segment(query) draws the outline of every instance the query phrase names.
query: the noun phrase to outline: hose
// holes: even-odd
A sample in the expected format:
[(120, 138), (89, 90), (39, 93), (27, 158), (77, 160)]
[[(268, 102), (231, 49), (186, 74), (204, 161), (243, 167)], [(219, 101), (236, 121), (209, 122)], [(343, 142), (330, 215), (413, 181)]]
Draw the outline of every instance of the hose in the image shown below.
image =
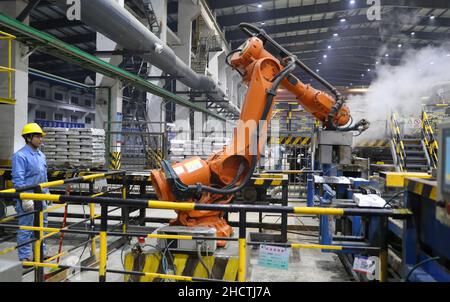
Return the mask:
[(211, 272), (204, 261), (201, 255), (201, 247), (202, 243), (201, 242), (197, 242), (197, 254), (200, 262), (205, 269), (208, 275), (208, 278), (211, 279)]
[(232, 66), (229, 60), (230, 57), (235, 53), (242, 51), (242, 49), (236, 49), (231, 51), (227, 54), (227, 55), (225, 59), (225, 63), (229, 66), (234, 70), (236, 70), (243, 78), (244, 74), (238, 69), (234, 68), (234, 66)]
[(409, 272), (405, 278), (404, 282), (409, 282), (409, 279), (413, 272), (418, 268), (424, 264), (428, 263), (429, 262), (436, 261), (440, 259), (440, 257), (432, 257), (434, 258), (429, 258), (422, 261), (416, 264)]

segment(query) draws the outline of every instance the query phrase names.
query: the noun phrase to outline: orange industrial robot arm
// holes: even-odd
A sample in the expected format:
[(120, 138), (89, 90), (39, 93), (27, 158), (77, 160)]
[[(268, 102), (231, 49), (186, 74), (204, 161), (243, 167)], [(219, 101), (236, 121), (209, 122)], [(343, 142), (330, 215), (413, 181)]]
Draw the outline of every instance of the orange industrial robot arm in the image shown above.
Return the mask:
[[(331, 125), (336, 128), (348, 124), (351, 119), (349, 109), (344, 105), (337, 106), (335, 101), (332, 97), (305, 84), (291, 74), (296, 65), (296, 57), (287, 57), (282, 62), (264, 49), (263, 41), (257, 37), (252, 37), (247, 40), (242, 49), (233, 51), (229, 64), (243, 76), (243, 80), (249, 87), (241, 111), (240, 119), (234, 133), (232, 143), (221, 151), (204, 160), (199, 157), (195, 157), (170, 165), (166, 161), (162, 162), (163, 170), (151, 170), (151, 176), (154, 187), (159, 199), (169, 201), (191, 201), (203, 203), (228, 203), (233, 198), (233, 194), (241, 190), (250, 180), (263, 147), (266, 141), (267, 127), (272, 113), (274, 97), (280, 85), (295, 95), (300, 104), (317, 119), (325, 123), (329, 123), (332, 116)], [(219, 236), (229, 236), (232, 230), (222, 217), (222, 213), (211, 211), (189, 211), (178, 213), (178, 217), (172, 224), (191, 226), (208, 226), (217, 228)]]

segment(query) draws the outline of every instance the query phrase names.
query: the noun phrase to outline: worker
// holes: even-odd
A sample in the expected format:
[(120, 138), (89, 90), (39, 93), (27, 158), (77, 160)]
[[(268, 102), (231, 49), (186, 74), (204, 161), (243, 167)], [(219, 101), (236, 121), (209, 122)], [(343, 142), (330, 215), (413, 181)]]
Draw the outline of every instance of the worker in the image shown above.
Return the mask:
[[(26, 145), (18, 151), (12, 155), (12, 180), (15, 188), (47, 182), (47, 166), (45, 156), (39, 149), (42, 144), (43, 138), (45, 134), (39, 125), (35, 123), (30, 123), (25, 125), (22, 131), (22, 137), (24, 138)], [(16, 200), (15, 211), (20, 215), (25, 213), (34, 211), (34, 202), (31, 200)], [(33, 259), (32, 252), (32, 243), (18, 247), (18, 255), (20, 261), (30, 261)], [(33, 231), (25, 230), (18, 230), (17, 235), (17, 244), (20, 245), (32, 239), (33, 237)], [(34, 220), (34, 213), (22, 216), (18, 218), (18, 224), (22, 226), (33, 226)], [(47, 215), (44, 215), (44, 224), (47, 225)], [(48, 189), (43, 189), (42, 193), (49, 193)], [(47, 203), (42, 201), (44, 209), (47, 207)]]

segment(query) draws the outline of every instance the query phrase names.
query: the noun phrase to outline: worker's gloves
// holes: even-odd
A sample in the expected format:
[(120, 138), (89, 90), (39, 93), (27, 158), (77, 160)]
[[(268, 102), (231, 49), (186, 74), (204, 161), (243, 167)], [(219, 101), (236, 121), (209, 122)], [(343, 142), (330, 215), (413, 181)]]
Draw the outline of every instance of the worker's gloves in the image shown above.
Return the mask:
[(34, 210), (34, 204), (33, 200), (22, 200), (22, 208), (24, 212), (30, 212)]

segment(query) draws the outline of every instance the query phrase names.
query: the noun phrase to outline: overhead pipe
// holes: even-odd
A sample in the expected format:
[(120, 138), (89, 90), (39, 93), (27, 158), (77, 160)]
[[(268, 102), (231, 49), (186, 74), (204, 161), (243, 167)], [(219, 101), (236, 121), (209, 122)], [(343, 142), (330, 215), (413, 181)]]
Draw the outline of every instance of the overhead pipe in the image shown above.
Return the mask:
[[(153, 65), (165, 72), (173, 76), (177, 77), (180, 82), (195, 90), (204, 91), (215, 101), (223, 101), (225, 98), (225, 94), (210, 77), (196, 73), (177, 56), (172, 49), (163, 42), (129, 12), (115, 1), (107, 0), (92, 0), (88, 1), (81, 1), (81, 21), (120, 45), (127, 49), (145, 53), (147, 60)], [(225, 103), (229, 110), (239, 114), (239, 110), (233, 103), (229, 102)], [(66, 1), (60, 0), (51, 1), (59, 6), (67, 7)]]

